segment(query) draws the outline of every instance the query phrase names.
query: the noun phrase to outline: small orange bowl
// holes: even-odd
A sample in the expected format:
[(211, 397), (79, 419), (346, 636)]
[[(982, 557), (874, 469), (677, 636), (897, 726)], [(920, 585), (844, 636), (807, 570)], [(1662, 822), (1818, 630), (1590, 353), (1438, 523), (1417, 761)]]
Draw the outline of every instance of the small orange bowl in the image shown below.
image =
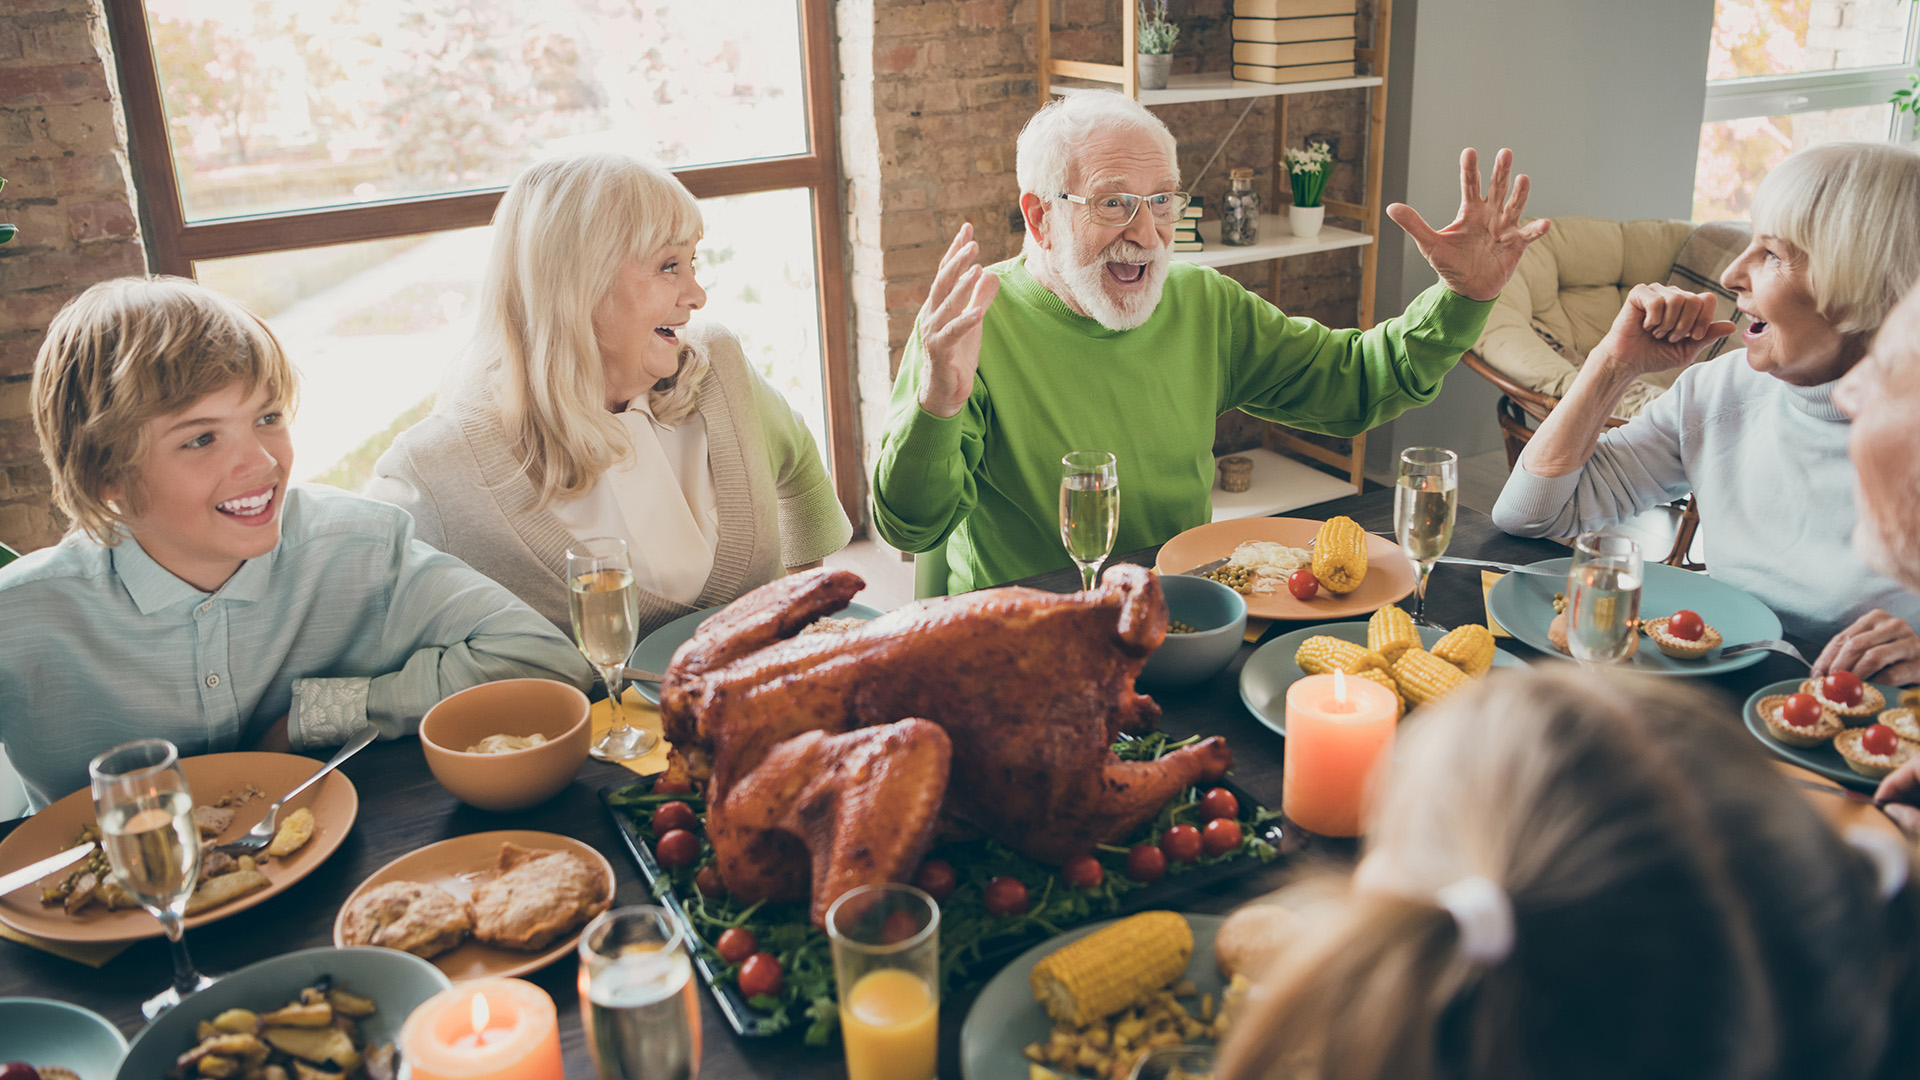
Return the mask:
[[(426, 761), (435, 778), (459, 800), (486, 811), (503, 812), (522, 810), (547, 801), (571, 783), (587, 759), (590, 739), (590, 706), (586, 694), (570, 684), (551, 680), (527, 678), (497, 681), (468, 688), (443, 699), (422, 718), (419, 734)], [(492, 735), (528, 736), (542, 734), (548, 741), (531, 748), (492, 754), (470, 753), (467, 749)]]

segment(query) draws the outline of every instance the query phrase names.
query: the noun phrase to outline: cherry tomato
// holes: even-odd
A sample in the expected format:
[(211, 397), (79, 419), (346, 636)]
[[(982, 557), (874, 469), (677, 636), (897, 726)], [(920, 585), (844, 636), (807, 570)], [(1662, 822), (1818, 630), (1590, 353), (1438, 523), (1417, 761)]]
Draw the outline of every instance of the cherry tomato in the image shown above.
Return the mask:
[(724, 931), (717, 940), (715, 947), (723, 959), (730, 963), (741, 963), (758, 951), (758, 942), (752, 931), (742, 927), (735, 927)]
[(698, 871), (695, 877), (695, 887), (702, 896), (710, 898), (724, 897), (727, 892), (724, 879), (716, 866), (711, 864)]
[(1881, 756), (1892, 755), (1898, 748), (1899, 740), (1891, 728), (1880, 724), (1874, 724), (1866, 728), (1861, 739), (1861, 747), (1868, 753)]
[(1216, 787), (1209, 790), (1202, 796), (1199, 805), (1203, 818), (1210, 820), (1221, 818), (1236, 818), (1238, 813), (1238, 800), (1228, 789)]
[(672, 870), (692, 865), (700, 856), (700, 840), (687, 830), (674, 829), (660, 836), (656, 844), (655, 855), (662, 864)]
[(1077, 889), (1091, 889), (1100, 886), (1104, 878), (1104, 870), (1098, 859), (1091, 855), (1081, 855), (1068, 860), (1063, 867), (1063, 877), (1067, 884)]
[(28, 1064), (19, 1062), (11, 1062), (0, 1066), (0, 1080), (40, 1080), (40, 1075), (38, 1071)]
[(892, 944), (908, 940), (920, 931), (920, 924), (911, 911), (902, 910), (891, 913), (883, 923), (880, 936), (883, 943)]
[(1825, 677), (1821, 685), (1821, 691), (1828, 701), (1849, 707), (1859, 704), (1864, 696), (1864, 687), (1860, 679), (1849, 671), (1835, 671)]
[(1142, 844), (1131, 849), (1128, 854), (1126, 870), (1128, 876), (1134, 880), (1143, 883), (1153, 883), (1165, 875), (1167, 861), (1166, 856), (1160, 848), (1149, 844)]
[(1169, 858), (1186, 863), (1196, 862), (1202, 853), (1202, 838), (1198, 829), (1190, 825), (1177, 825), (1170, 828), (1164, 833), (1160, 842), (1160, 848)]
[(744, 962), (738, 977), (739, 990), (749, 998), (760, 996), (777, 996), (780, 992), (783, 980), (783, 970), (779, 961), (772, 953), (758, 952), (749, 956)]
[(936, 859), (924, 861), (914, 879), (914, 885), (924, 891), (936, 901), (943, 902), (951, 896), (957, 884), (957, 877), (953, 867), (947, 861)]
[(1668, 618), (1666, 626), (1667, 632), (1674, 637), (1689, 641), (1698, 641), (1706, 631), (1704, 621), (1695, 611), (1681, 608)]
[(1020, 914), (1027, 910), (1029, 902), (1026, 886), (1016, 878), (1002, 876), (991, 878), (984, 892), (984, 906), (989, 913), (999, 916)]
[(1217, 818), (1207, 822), (1202, 832), (1202, 843), (1205, 853), (1210, 856), (1220, 856), (1238, 848), (1242, 840), (1242, 833), (1239, 824), (1233, 818)]
[(1824, 709), (1816, 698), (1807, 693), (1796, 693), (1788, 696), (1782, 707), (1781, 718), (1785, 724), (1795, 727), (1810, 728), (1816, 726), (1822, 718)]
[(1319, 591), (1319, 583), (1310, 568), (1302, 567), (1293, 572), (1288, 579), (1288, 588), (1294, 598), (1303, 602), (1313, 600)]
[(657, 808), (652, 819), (652, 827), (657, 836), (673, 830), (682, 830), (691, 831), (697, 827), (697, 818), (693, 810), (687, 803), (680, 801), (674, 801), (663, 804)]

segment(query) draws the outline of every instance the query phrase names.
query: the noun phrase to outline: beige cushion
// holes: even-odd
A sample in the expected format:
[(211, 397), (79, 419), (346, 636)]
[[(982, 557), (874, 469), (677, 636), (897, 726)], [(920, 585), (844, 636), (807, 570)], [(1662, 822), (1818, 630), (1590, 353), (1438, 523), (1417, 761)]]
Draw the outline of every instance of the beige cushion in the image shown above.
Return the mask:
[[(1577, 217), (1554, 218), (1551, 232), (1524, 252), (1514, 276), (1496, 302), (1475, 350), (1488, 364), (1520, 384), (1552, 397), (1564, 396), (1584, 358), (1604, 336), (1634, 285), (1665, 281), (1682, 246), (1694, 227), (1690, 222), (1652, 219), (1626, 222)], [(1650, 376), (1630, 390), (1615, 412), (1630, 417), (1672, 382), (1672, 371)]]

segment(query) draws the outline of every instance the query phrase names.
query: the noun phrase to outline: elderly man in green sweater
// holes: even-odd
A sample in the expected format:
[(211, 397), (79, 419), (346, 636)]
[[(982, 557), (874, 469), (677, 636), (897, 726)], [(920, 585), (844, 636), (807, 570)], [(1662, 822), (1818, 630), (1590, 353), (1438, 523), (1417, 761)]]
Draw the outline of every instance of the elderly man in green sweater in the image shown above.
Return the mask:
[(1508, 188), (1512, 154), (1502, 149), (1485, 196), (1472, 149), (1462, 155), (1463, 204), (1455, 221), (1437, 232), (1401, 203), (1387, 209), (1441, 276), (1403, 315), (1367, 331), (1335, 330), (1284, 313), (1212, 269), (1169, 260), (1173, 228), (1183, 209), (1173, 136), (1150, 111), (1116, 93), (1070, 95), (1041, 109), (1018, 138), (1017, 170), (1027, 234), (1021, 256), (982, 268), (969, 224), (961, 229), (943, 259), (902, 360), (871, 485), (874, 520), (886, 541), (906, 551), (930, 551), (945, 541), (949, 592), (980, 588), (1069, 565), (1056, 525), (1061, 459), (1070, 450), (1107, 450), (1116, 454), (1122, 491), (1117, 552), (1151, 546), (1209, 520), (1214, 420), (1229, 409), (1335, 436), (1357, 434), (1435, 397), (1444, 374), (1477, 339), (1488, 311), (1527, 245), (1547, 232), (1547, 221), (1519, 225), (1529, 186), (1523, 174)]

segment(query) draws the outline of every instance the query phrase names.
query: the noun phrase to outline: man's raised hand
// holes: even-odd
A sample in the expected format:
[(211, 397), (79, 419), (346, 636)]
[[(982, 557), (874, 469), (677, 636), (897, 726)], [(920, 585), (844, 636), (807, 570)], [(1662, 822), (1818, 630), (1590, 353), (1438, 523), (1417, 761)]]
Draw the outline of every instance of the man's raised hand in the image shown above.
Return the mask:
[(1491, 188), (1483, 194), (1476, 152), (1469, 147), (1461, 155), (1462, 204), (1454, 221), (1439, 231), (1432, 229), (1412, 207), (1397, 202), (1386, 209), (1389, 217), (1406, 231), (1449, 288), (1472, 299), (1487, 302), (1500, 294), (1527, 246), (1548, 233), (1550, 222), (1542, 219), (1522, 227), (1519, 223), (1530, 190), (1530, 179), (1523, 173), (1509, 185), (1513, 153), (1505, 148), (1497, 154)]
[(979, 246), (973, 240), (971, 223), (961, 227), (942, 259), (929, 294), (919, 314), (918, 325), (924, 359), (921, 371), (919, 405), (930, 414), (944, 418), (956, 416), (970, 396), (978, 366), (984, 315), (999, 290), (999, 278), (978, 264)]

